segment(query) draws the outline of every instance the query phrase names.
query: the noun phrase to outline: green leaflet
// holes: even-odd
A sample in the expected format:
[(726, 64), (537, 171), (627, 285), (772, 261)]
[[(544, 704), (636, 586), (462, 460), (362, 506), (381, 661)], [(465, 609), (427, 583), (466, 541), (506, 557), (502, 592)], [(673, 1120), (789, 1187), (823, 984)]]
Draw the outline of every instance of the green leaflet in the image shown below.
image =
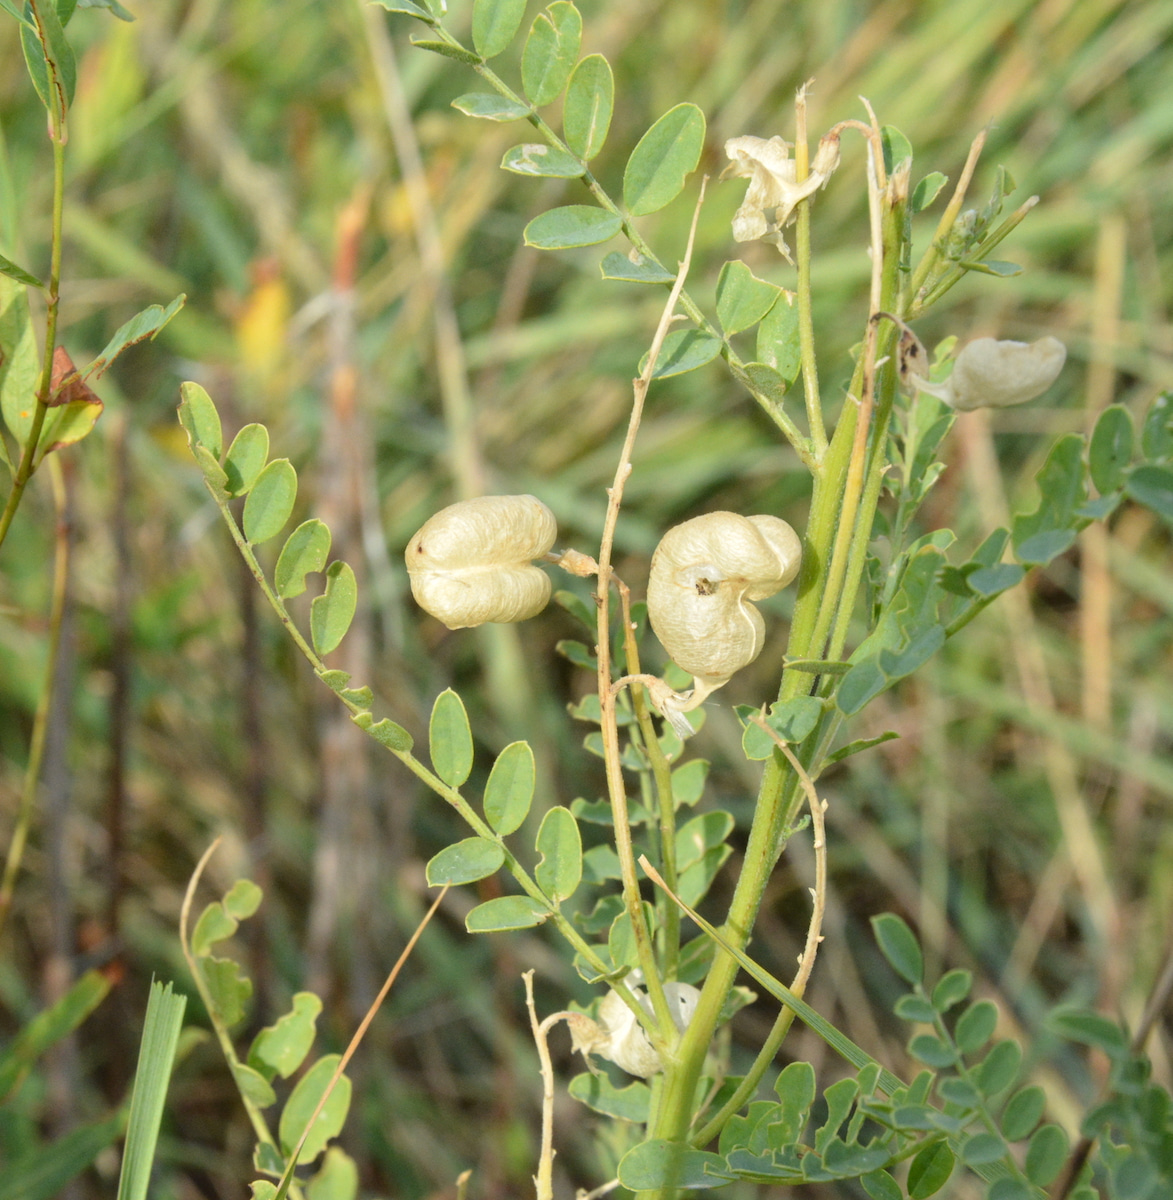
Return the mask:
[(676, 106), (663, 115), (642, 137), (630, 156), (625, 169), (623, 183), (623, 203), (632, 215), (639, 216), (651, 214), (663, 208), (680, 194), (688, 176), (696, 169), (704, 144), (706, 125), (703, 113), (693, 104), (685, 103)]
[(581, 44), (582, 18), (575, 6), (567, 0), (557, 0), (535, 18), (523, 50), (521, 68), (523, 91), (535, 108), (555, 101), (566, 86)]
[(540, 249), (553, 250), (580, 247), (604, 242), (615, 236), (622, 227), (622, 219), (617, 215), (591, 205), (569, 205), (550, 210), (531, 220), (524, 230), (524, 244)]
[(357, 584), (353, 569), (346, 562), (336, 561), (331, 563), (326, 572), (326, 591), (314, 599), (311, 605), (311, 636), (315, 651), (320, 655), (328, 654), (338, 646), (348, 630), (356, 612), (357, 602)]
[(559, 806), (550, 809), (543, 818), (536, 840), (536, 849), (541, 857), (534, 874), (535, 880), (550, 899), (558, 904), (572, 896), (582, 879), (583, 863), (581, 839), (575, 818), (567, 808)]
[(473, 767), (473, 740), (465, 708), (459, 696), (449, 688), (436, 697), (429, 724), (429, 741), (430, 755), (434, 768), (443, 782), (457, 788), (466, 781)]
[(599, 54), (592, 54), (581, 60), (571, 73), (563, 109), (563, 128), (565, 140), (571, 151), (585, 161), (590, 161), (601, 151), (609, 129), (614, 104), (614, 83), (611, 69), (605, 58)]
[(242, 522), (245, 537), (253, 545), (262, 544), (276, 536), (290, 519), (296, 499), (298, 484), (296, 471), (288, 459), (282, 458), (269, 463), (256, 479), (246, 499)]

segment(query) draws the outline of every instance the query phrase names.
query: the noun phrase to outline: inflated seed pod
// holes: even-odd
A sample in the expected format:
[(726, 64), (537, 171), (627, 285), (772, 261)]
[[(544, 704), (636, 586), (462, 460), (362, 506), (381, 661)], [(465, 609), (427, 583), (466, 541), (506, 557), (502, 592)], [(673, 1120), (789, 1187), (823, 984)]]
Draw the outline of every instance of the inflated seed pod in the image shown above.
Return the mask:
[(907, 381), (921, 390), (936, 396), (958, 411), (970, 411), (983, 407), (1007, 407), (1024, 403), (1042, 394), (1057, 378), (1065, 362), (1066, 348), (1058, 339), (1048, 336), (1031, 343), (985, 337), (976, 339), (965, 345), (957, 355), (950, 376), (943, 381), (932, 382), (924, 374), (927, 364), (921, 346), (919, 360)]
[(549, 577), (530, 561), (549, 553), (557, 534), (555, 517), (544, 504), (531, 495), (481, 497), (456, 503), (433, 515), (410, 539), (405, 556), (412, 592), (419, 605), (453, 630), (493, 622), (516, 622), (534, 616), (547, 604), (551, 589)]
[(797, 576), (801, 560), (801, 541), (787, 522), (769, 515), (742, 516), (731, 512), (713, 512), (691, 519), (667, 531), (653, 555), (647, 596), (649, 617), (655, 633), (675, 663), (696, 678), (696, 690), (705, 694), (724, 684), (734, 673), (758, 657), (764, 641), (764, 625), (761, 615), (749, 601), (762, 600), (778, 591)]
[(1066, 348), (1058, 339), (1048, 336), (1029, 344), (1016, 341), (979, 338), (967, 344), (957, 356), (953, 371), (945, 385), (947, 392), (942, 397), (955, 409), (967, 411), (982, 407), (1005, 407), (1024, 403), (1037, 397), (1053, 384), (1065, 362)]
[[(663, 1070), (663, 1063), (634, 1014), (613, 989), (601, 1002), (598, 1011), (598, 1027), (604, 1035), (596, 1039), (590, 1051), (613, 1062), (627, 1073), (645, 1079)], [(700, 992), (691, 985), (672, 981), (662, 985), (674, 1023), (680, 1033), (685, 1031), (695, 1011)], [(652, 1013), (651, 1000), (644, 988), (632, 988), (634, 995), (646, 1012)]]

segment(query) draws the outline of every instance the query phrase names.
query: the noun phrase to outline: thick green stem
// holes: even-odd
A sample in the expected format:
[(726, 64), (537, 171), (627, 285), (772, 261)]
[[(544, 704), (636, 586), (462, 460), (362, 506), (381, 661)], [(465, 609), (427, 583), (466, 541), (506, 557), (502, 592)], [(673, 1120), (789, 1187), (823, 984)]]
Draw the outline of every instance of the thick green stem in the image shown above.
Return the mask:
[[(782, 765), (778, 754), (767, 763), (741, 871), (723, 930), (729, 941), (740, 950), (746, 946), (769, 878), (781, 849), (783, 831), (793, 822), (799, 800), (795, 777)], [(736, 958), (718, 949), (702, 990), (695, 1013), (677, 1049), (677, 1072), (668, 1085), (657, 1125), (649, 1128), (649, 1137), (664, 1137), (677, 1142), (687, 1138), (692, 1118), (692, 1106), (704, 1060), (723, 1006), (739, 969)]]

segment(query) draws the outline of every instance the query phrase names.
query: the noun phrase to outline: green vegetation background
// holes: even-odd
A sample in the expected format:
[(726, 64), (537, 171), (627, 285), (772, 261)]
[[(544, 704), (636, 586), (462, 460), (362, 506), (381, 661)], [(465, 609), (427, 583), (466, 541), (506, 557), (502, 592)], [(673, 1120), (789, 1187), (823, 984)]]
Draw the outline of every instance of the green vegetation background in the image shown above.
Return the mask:
[[(578, 182), (520, 180), (497, 167), (524, 129), (470, 120), (448, 106), (475, 82), (455, 64), (408, 47), (409, 24), (350, 1), (143, 0), (131, 25), (80, 9), (69, 29), (81, 63), (70, 132), (63, 342), (80, 362), (137, 308), (187, 292), (187, 309), (102, 381), (107, 410), (94, 436), (67, 453), (75, 553), (63, 690), (32, 846), (0, 956), (0, 1035), (9, 1036), (85, 965), (104, 965), (121, 983), (70, 1045), (52, 1057), (0, 1128), (0, 1158), (29, 1136), (58, 1134), (118, 1103), (130, 1078), (151, 974), (188, 986), (175, 932), (183, 886), (212, 836), (228, 839), (209, 871), (216, 887), (248, 873), (267, 893), (238, 948), (258, 986), (250, 1029), (272, 1021), (301, 987), (324, 995), (320, 1049), (341, 1049), (425, 906), (424, 861), (460, 831), (456, 819), (343, 719), (261, 609), (186, 452), (174, 414), (180, 378), (202, 381), (234, 428), (261, 419), (302, 474), (299, 510), (334, 527), (336, 552), (360, 568), (361, 619), (334, 661), (374, 687), (390, 716), (420, 736), (434, 695), (451, 683), (466, 697), (485, 764), (506, 741), (528, 736), (539, 755), (539, 807), (602, 794), (601, 768), (563, 712), (592, 682), (553, 649), (578, 631), (559, 607), (522, 627), (450, 634), (412, 606), (400, 556), (410, 532), (463, 488), (538, 493), (558, 514), (562, 545), (594, 549), (636, 370), (663, 300), (658, 290), (598, 281), (598, 249), (547, 257), (520, 247), (523, 224), (546, 206), (580, 200)], [(1129, 506), (980, 619), (914, 680), (873, 704), (860, 735), (901, 734), (826, 778), (832, 877), (825, 941), (808, 1000), (896, 1069), (904, 1035), (886, 1017), (894, 983), (871, 947), (866, 917), (893, 908), (917, 925), (932, 962), (972, 967), (1014, 1032), (1030, 1037), (1045, 1006), (1064, 995), (1134, 1019), (1171, 945), (1173, 901), (1173, 578), (1168, 527)], [(1173, 209), (1169, 205), (1173, 7), (1155, 0), (816, 0), (583, 0), (585, 52), (604, 51), (617, 68), (617, 115), (600, 176), (614, 184), (629, 146), (671, 104), (691, 99), (710, 115), (706, 171), (718, 173), (727, 136), (789, 134), (792, 93), (810, 77), (812, 135), (870, 103), (914, 142), (917, 169), (956, 175), (974, 132), (992, 125), (975, 196), (1002, 162), (1039, 206), (1002, 250), (1027, 270), (1009, 283), (970, 277), (921, 333), (928, 345), (949, 334), (1063, 338), (1070, 365), (1041, 403), (960, 421), (925, 522), (952, 526), (972, 546), (1030, 489), (1049, 442), (1115, 399), (1140, 412), (1173, 378)], [(538, 1080), (517, 976), (535, 967), (544, 1011), (589, 997), (557, 947), (540, 932), (478, 941), (462, 931), (469, 890), (449, 897), (354, 1063), (355, 1103), (343, 1142), (360, 1163), (366, 1192), (407, 1198), (442, 1194), (470, 1166), (477, 1197), (525, 1195), (536, 1156)], [(662, 529), (704, 509), (774, 512), (802, 527), (806, 475), (717, 364), (653, 387), (619, 532), (619, 573), (639, 588)], [(53, 508), (43, 481), (31, 490), (6, 548), (0, 596), (0, 831), (12, 828), (44, 651)], [(213, 1043), (183, 1057), (170, 1092), (158, 1196), (240, 1196), (248, 1178), (249, 1129)], [(843, 168), (815, 204), (817, 331), (830, 395), (844, 382), (863, 321), (867, 274), (861, 148), (849, 144)], [(14, 21), (0, 24), (0, 235), (36, 271), (46, 256), (50, 171), (43, 113), (21, 68)], [(776, 602), (768, 650), (728, 688), (691, 748), (712, 762), (711, 788), (744, 818), (758, 768), (743, 761), (729, 704), (769, 696), (780, 665), (786, 600)], [(787, 974), (806, 924), (808, 867), (799, 840), (774, 881), (754, 949), (768, 967)], [(710, 187), (689, 289), (711, 297), (743, 185)], [(559, 1171), (581, 1186), (607, 1178), (591, 1117), (568, 1102), (558, 1108)], [(1054, 1119), (1070, 1123), (1096, 1090), (1078, 1061), (1039, 1062)], [(693, 193), (646, 223), (665, 259), (680, 255)], [(773, 1014), (764, 1003), (737, 1018), (734, 1055), (761, 1036)], [(792, 282), (770, 247), (740, 248), (759, 275)], [(796, 1031), (785, 1051), (835, 1073), (820, 1044)], [(112, 1164), (102, 1159), (73, 1195), (110, 1195)], [(446, 272), (419, 247), (431, 222)], [(415, 121), (398, 123), (396, 87)], [(1155, 1068), (1170, 1085), (1162, 1041)]]

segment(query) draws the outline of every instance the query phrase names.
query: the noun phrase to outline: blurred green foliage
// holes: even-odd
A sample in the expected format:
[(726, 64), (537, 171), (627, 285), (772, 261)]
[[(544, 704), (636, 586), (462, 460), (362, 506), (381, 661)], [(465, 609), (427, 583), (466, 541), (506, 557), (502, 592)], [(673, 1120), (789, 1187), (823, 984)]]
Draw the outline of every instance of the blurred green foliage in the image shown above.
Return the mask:
[[(522, 245), (522, 229), (538, 211), (584, 200), (576, 181), (524, 181), (497, 168), (516, 130), (467, 118), (449, 105), (471, 82), (459, 65), (408, 47), (409, 22), (359, 5), (157, 0), (126, 23), (85, 7), (69, 25), (79, 64), (69, 150), (62, 331), (75, 362), (94, 356), (132, 313), (185, 291), (187, 309), (103, 379), (104, 417), (68, 460), (74, 550), (65, 696), (30, 853), (0, 955), (0, 1032), (7, 1038), (90, 965), (121, 980), (103, 1006), (26, 1083), (0, 1124), (0, 1162), (36, 1137), (69, 1134), (124, 1097), (152, 972), (186, 985), (175, 931), (184, 881), (215, 833), (229, 842), (209, 871), (220, 890), (243, 872), (263, 883), (267, 902), (240, 945), (255, 984), (249, 1032), (273, 1023), (303, 988), (324, 996), (319, 1045), (340, 1050), (425, 906), (424, 862), (459, 835), (457, 821), (334, 716), (253, 595), (187, 453), (174, 412), (181, 377), (214, 389), (231, 436), (262, 420), (303, 479), (295, 516), (325, 518), (361, 580), (359, 621), (336, 663), (367, 682), (419, 741), (436, 693), (455, 683), (470, 708), (480, 783), (494, 754), (524, 732), (539, 757), (537, 811), (601, 795), (601, 768), (558, 715), (590, 682), (553, 650), (575, 625), (557, 606), (523, 628), (450, 634), (412, 608), (399, 553), (412, 530), (466, 485), (542, 495), (569, 545), (595, 545), (636, 370), (662, 301), (657, 291), (598, 278), (596, 248), (550, 257)], [(827, 776), (832, 874), (825, 948), (806, 998), (856, 1040), (905, 1065), (866, 918), (893, 907), (916, 923), (931, 966), (965, 966), (1028, 1041), (1059, 997), (1138, 1018), (1172, 943), (1173, 582), (1168, 526), (1126, 501), (1112, 519), (1010, 594), (919, 674), (870, 707), (862, 736), (901, 735)], [(1070, 366), (1042, 404), (958, 423), (923, 528), (950, 524), (973, 548), (1031, 488), (1049, 444), (1115, 400), (1138, 416), (1172, 379), (1173, 213), (1168, 204), (1173, 8), (1113, 0), (781, 3), (777, 0), (585, 3), (585, 53), (604, 51), (615, 67), (617, 104), (598, 174), (617, 195), (627, 148), (672, 105), (692, 101), (709, 117), (704, 169), (717, 173), (727, 136), (783, 133), (794, 90), (812, 76), (812, 134), (861, 111), (860, 94), (917, 146), (917, 173), (957, 174), (975, 131), (991, 125), (975, 196), (991, 189), (997, 163), (1042, 203), (1003, 249), (1027, 269), (1010, 284), (968, 279), (920, 330), (928, 345), (950, 334), (1059, 335)], [(516, 975), (537, 968), (540, 1006), (561, 1008), (582, 984), (541, 931), (471, 940), (452, 894), (352, 1065), (354, 1111), (342, 1139), (374, 1194), (432, 1196), (471, 1166), (478, 1196), (524, 1192), (536, 1153), (537, 1072)], [(654, 385), (619, 531), (617, 571), (640, 588), (659, 531), (705, 507), (780, 514), (801, 526), (807, 478), (763, 417), (716, 365)], [(36, 480), (5, 547), (0, 595), (0, 831), (12, 826), (43, 664), (53, 520), (48, 488)], [(179, 1064), (160, 1147), (160, 1196), (236, 1196), (249, 1173), (246, 1122), (214, 1047), (194, 1044)], [(43, 112), (22, 69), (15, 21), (1, 24), (0, 249), (37, 274), (47, 263), (49, 172)], [(829, 397), (842, 392), (866, 300), (865, 193), (836, 179), (814, 204), (817, 326)], [(754, 953), (782, 973), (800, 949), (808, 872), (798, 845), (773, 880)], [(695, 742), (721, 804), (743, 818), (756, 782), (730, 708), (720, 704)], [(741, 186), (710, 187), (689, 287), (712, 300)], [(1067, 1125), (1097, 1094), (1096, 1076), (1075, 1055), (1035, 1067), (1054, 1121)], [(558, 1168), (577, 1184), (603, 1180), (623, 1146), (600, 1146), (574, 1118), (562, 1122)], [(668, 260), (682, 247), (692, 200), (682, 198), (644, 224)], [(780, 641), (729, 686), (729, 701), (757, 702), (778, 674)], [(739, 1014), (733, 1037), (752, 1050), (774, 1013), (764, 1003)], [(793, 285), (773, 249), (750, 246), (743, 256), (758, 276)], [(100, 1155), (78, 1195), (110, 1194), (115, 1168)], [(824, 1050), (797, 1030), (789, 1052), (819, 1064)], [(1169, 1074), (1162, 1026), (1155, 1070)]]

